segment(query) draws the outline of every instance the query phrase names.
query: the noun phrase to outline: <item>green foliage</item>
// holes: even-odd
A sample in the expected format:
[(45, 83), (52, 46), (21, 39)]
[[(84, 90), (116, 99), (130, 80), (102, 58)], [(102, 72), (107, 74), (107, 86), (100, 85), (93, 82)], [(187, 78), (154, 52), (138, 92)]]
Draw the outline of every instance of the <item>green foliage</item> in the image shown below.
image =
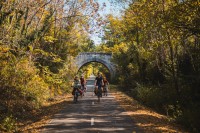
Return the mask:
[(6, 117), (5, 117), (2, 122), (1, 127), (4, 131), (9, 132), (13, 132), (17, 130), (16, 121), (16, 119), (11, 115)]
[(164, 106), (165, 102), (166, 104), (167, 97), (163, 90), (162, 89), (157, 87), (149, 86), (142, 85), (137, 83), (137, 86), (133, 89), (131, 91), (132, 95), (137, 99), (146, 105), (151, 106), (149, 107), (153, 107), (157, 109), (158, 109)]
[[(7, 0), (0, 2), (0, 77), (0, 101), (1, 105), (6, 107), (6, 112), (0, 112), (6, 119), (4, 121), (0, 120), (0, 123), (5, 123), (4, 127), (8, 130), (12, 130), (14, 128), (12, 118), (7, 114), (12, 114), (20, 119), (23, 117), (23, 111), (29, 111), (36, 108), (40, 108), (46, 100), (70, 91), (70, 80), (76, 74), (76, 69), (72, 55), (76, 56), (81, 49), (81, 44), (85, 44), (83, 50), (90, 50), (94, 48), (93, 42), (88, 39), (88, 35), (83, 27), (87, 26), (88, 19), (85, 19), (84, 15), (87, 16), (86, 8), (81, 6), (83, 2), (76, 2), (76, 10), (73, 2), (37, 1), (19, 1)], [(73, 6), (73, 11), (69, 9), (69, 12), (63, 12), (63, 8), (67, 6), (71, 9)], [(82, 14), (78, 10), (80, 10), (86, 14)], [(90, 48), (86, 49), (88, 45)]]
[(23, 93), (27, 95), (27, 98), (28, 96), (30, 99), (30, 96), (32, 100), (37, 102), (38, 103), (42, 103), (48, 98), (50, 94), (49, 93), (48, 85), (44, 82), (44, 80), (37, 75), (35, 75), (27, 84), (23, 90)]
[(200, 112), (199, 104), (193, 104), (188, 107), (190, 108), (185, 108), (183, 111), (182, 115), (181, 115), (177, 117), (177, 121), (181, 123), (186, 127), (191, 129), (193, 132), (197, 132), (199, 131), (199, 127), (198, 127), (200, 123), (199, 122), (199, 110)]
[[(200, 35), (198, 22), (200, 22), (199, 13), (199, 2), (190, 0), (188, 0), (181, 2), (169, 0), (170, 1), (132, 1), (121, 18), (115, 18), (112, 16), (108, 16), (109, 23), (106, 25), (104, 39), (106, 43), (101, 45), (108, 51), (113, 51), (113, 61), (117, 67), (117, 74), (118, 82), (122, 87), (124, 91), (133, 93), (132, 95), (148, 106), (153, 107), (163, 112), (163, 110), (174, 119), (180, 122), (181, 121), (187, 123), (194, 131), (199, 132), (199, 128), (194, 121), (199, 122), (196, 118), (200, 115), (193, 111), (194, 104), (197, 105), (200, 103), (200, 90), (199, 92), (200, 80), (199, 76), (200, 74), (199, 55), (200, 51), (199, 47), (200, 41), (199, 37)], [(189, 113), (192, 113), (190, 118)]]
[(19, 59), (15, 58), (15, 56), (9, 52), (7, 52), (0, 57), (2, 66), (1, 67), (0, 78), (1, 76), (0, 85), (3, 89), (5, 86), (5, 92), (0, 96), (2, 97), (4, 96), (6, 92), (6, 88), (14, 88), (18, 91), (25, 97), (32, 97), (33, 100), (34, 98), (35, 103), (38, 104), (42, 103), (46, 98), (47, 100), (49, 89), (48, 91), (48, 86), (44, 81), (43, 79), (39, 77), (38, 72), (38, 71), (35, 67), (32, 62), (29, 62), (27, 58), (23, 58), (25, 57)]

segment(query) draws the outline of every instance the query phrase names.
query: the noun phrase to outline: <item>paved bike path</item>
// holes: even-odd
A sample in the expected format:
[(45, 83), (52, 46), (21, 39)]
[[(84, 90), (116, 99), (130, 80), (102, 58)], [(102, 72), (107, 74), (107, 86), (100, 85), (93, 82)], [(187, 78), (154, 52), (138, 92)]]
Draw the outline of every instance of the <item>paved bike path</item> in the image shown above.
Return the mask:
[(106, 132), (115, 133), (132, 133), (137, 132), (141, 133), (142, 131), (135, 124), (134, 126), (134, 122), (119, 105), (111, 94), (102, 97), (100, 102), (101, 103), (97, 102), (97, 98), (95, 95), (94, 97), (92, 92), (87, 92), (83, 98), (79, 98), (79, 100), (77, 104), (72, 103), (63, 108), (63, 109), (60, 113), (56, 114), (52, 120), (46, 125), (44, 131), (43, 129), (43, 133), (108, 133)]

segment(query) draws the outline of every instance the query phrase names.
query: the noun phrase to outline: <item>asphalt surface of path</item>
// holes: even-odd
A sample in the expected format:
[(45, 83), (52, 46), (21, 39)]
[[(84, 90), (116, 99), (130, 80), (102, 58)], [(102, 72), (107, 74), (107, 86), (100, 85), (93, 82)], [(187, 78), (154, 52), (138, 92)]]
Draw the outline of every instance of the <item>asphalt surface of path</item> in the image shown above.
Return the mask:
[(44, 131), (43, 129), (43, 133), (109, 133), (133, 133), (137, 132), (141, 133), (142, 131), (135, 124), (134, 126), (134, 122), (119, 105), (111, 94), (102, 97), (100, 102), (97, 102), (97, 97), (93, 96), (93, 92), (87, 92), (83, 98), (79, 97), (79, 101), (76, 104), (72, 102), (72, 103), (65, 107), (63, 109), (60, 113), (56, 114), (52, 120), (46, 125)]

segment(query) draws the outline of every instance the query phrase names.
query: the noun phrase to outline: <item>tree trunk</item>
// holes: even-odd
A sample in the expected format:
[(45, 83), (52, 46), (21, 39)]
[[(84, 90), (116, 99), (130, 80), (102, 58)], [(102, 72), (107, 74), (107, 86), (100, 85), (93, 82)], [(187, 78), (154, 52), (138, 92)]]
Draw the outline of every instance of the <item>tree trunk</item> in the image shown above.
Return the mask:
[(178, 83), (178, 79), (175, 68), (175, 60), (174, 51), (173, 44), (172, 44), (169, 32), (167, 30), (167, 35), (168, 43), (170, 51), (170, 56), (171, 64), (172, 76), (174, 87), (176, 90), (176, 94), (179, 99), (180, 96), (180, 92)]

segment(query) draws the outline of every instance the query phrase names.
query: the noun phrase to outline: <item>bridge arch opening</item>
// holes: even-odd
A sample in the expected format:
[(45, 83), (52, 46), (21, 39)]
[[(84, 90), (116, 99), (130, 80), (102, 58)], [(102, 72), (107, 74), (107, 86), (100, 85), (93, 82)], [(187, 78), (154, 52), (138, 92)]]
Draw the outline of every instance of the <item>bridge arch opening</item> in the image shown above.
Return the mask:
[(100, 62), (95, 61), (91, 61), (89, 62), (88, 62), (84, 64), (79, 68), (77, 74), (78, 72), (78, 75), (84, 74), (87, 78), (88, 77), (92, 75), (96, 76), (98, 72), (102, 73), (104, 77), (105, 76), (108, 80), (111, 80), (111, 73), (108, 67), (104, 64)]

